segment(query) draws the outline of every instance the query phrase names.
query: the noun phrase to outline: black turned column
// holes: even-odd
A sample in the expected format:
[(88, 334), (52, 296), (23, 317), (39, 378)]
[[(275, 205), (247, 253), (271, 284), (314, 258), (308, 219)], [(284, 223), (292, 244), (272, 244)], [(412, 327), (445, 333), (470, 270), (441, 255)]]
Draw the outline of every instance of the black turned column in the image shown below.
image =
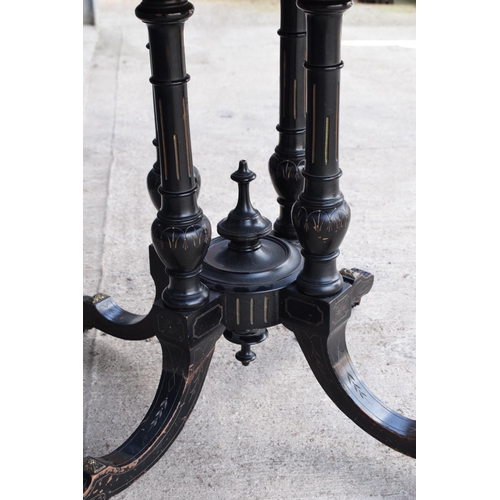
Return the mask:
[(185, 66), (183, 34), (184, 22), (193, 14), (194, 6), (186, 0), (143, 0), (136, 10), (137, 17), (147, 24), (148, 29), (154, 104), (159, 162), (161, 205), (156, 218), (152, 225), (152, 238), (155, 249), (166, 268), (170, 283), (161, 295), (166, 305), (174, 309), (190, 309), (198, 307), (208, 299), (208, 290), (200, 281), (201, 264), (208, 249), (211, 237), (210, 223), (197, 204), (197, 186), (191, 151), (188, 110), (187, 83), (189, 79)]
[[(158, 211), (161, 206), (161, 196), (159, 190), (161, 184), (160, 163), (158, 143), (156, 137), (152, 142), (156, 149), (156, 160), (152, 168), (149, 172), (147, 178), (147, 187), (150, 198), (153, 204)], [(198, 197), (201, 187), (201, 179), (199, 171), (196, 167), (193, 167), (195, 180), (198, 188), (197, 195)]]
[(281, 0), (281, 26), (278, 32), (280, 38), (280, 108), (279, 123), (277, 127), (279, 134), (279, 143), (269, 161), (269, 172), (275, 189), (279, 196), (280, 214), (274, 225), (275, 236), (291, 239), (297, 239), (291, 216), (291, 209), (303, 188), (304, 182), (301, 173), (305, 163), (305, 128), (306, 124), (305, 93), (305, 71), (303, 65), (306, 47), (305, 17), (303, 12), (297, 8), (295, 0)]
[(307, 56), (304, 64), (307, 74), (307, 101), (306, 166), (303, 172), (305, 180), (304, 190), (293, 208), (292, 215), (298, 238), (303, 249), (304, 267), (297, 280), (298, 287), (305, 294), (316, 296), (329, 296), (342, 290), (342, 279), (336, 265), (340, 245), (346, 233), (350, 219), (350, 209), (339, 188), (339, 179), (342, 173), (339, 167), (339, 151), (338, 146), (340, 69), (344, 66), (340, 56), (342, 15), (352, 5), (352, 1), (318, 0), (298, 0), (297, 5), (306, 13), (307, 33)]

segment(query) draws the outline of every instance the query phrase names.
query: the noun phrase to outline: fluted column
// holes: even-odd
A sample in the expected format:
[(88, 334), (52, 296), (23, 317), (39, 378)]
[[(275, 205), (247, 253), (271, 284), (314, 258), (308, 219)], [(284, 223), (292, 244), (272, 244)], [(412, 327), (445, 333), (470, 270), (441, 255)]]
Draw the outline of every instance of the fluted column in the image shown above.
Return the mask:
[(186, 0), (143, 0), (136, 10), (136, 14), (148, 27), (153, 93), (159, 162), (161, 205), (156, 218), (152, 225), (152, 238), (155, 249), (166, 268), (170, 281), (162, 296), (164, 302), (173, 309), (189, 309), (198, 307), (208, 299), (208, 291), (199, 278), (203, 259), (208, 249), (211, 237), (210, 223), (197, 204), (197, 184), (195, 178), (190, 139), (187, 88), (189, 77), (186, 71), (185, 62), (183, 33), (185, 21), (193, 14), (194, 6)]
[(306, 48), (305, 39), (305, 17), (303, 12), (297, 8), (295, 0), (281, 0), (281, 21), (278, 33), (280, 37), (280, 106), (279, 123), (277, 127), (279, 134), (279, 143), (269, 161), (269, 171), (273, 184), (278, 195), (278, 202), (280, 206), (280, 215), (273, 225), (276, 236), (291, 239), (298, 239), (291, 218), (291, 209), (303, 188), (304, 182), (301, 173), (305, 163), (305, 128), (306, 124), (305, 93), (305, 71), (303, 66)]
[(315, 296), (328, 296), (340, 291), (342, 287), (342, 279), (336, 265), (340, 245), (346, 233), (350, 219), (350, 209), (339, 188), (339, 179), (342, 173), (339, 167), (339, 117), (340, 71), (343, 66), (341, 58), (341, 30), (343, 13), (352, 5), (352, 1), (318, 0), (298, 0), (297, 4), (306, 14), (307, 52), (305, 65), (307, 76), (306, 162), (303, 174), (305, 181), (304, 190), (293, 208), (292, 217), (305, 260), (304, 267), (297, 280), (297, 285), (303, 293)]

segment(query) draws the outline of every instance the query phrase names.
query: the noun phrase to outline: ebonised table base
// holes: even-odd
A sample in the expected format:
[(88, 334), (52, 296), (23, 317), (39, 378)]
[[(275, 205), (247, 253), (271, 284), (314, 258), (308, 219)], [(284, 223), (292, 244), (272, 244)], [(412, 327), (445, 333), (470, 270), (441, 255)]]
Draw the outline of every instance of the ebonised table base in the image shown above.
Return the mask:
[(142, 0), (135, 13), (148, 26), (156, 133), (157, 160), (146, 180), (150, 197), (158, 212), (151, 228), (150, 270), (157, 292), (149, 314), (139, 315), (123, 310), (112, 298), (101, 293), (83, 298), (83, 330), (94, 328), (123, 340), (136, 341), (156, 337), (162, 348), (162, 372), (156, 394), (148, 412), (132, 435), (109, 455), (84, 458), (84, 500), (106, 500), (126, 488), (148, 470), (163, 456), (181, 431), (200, 394), (219, 337), (242, 346), (235, 358), (247, 367), (256, 357), (250, 347), (265, 340), (269, 327), (282, 324), (295, 335), (311, 369), (323, 389), (344, 414), (371, 436), (402, 454), (416, 457), (416, 422), (386, 407), (358, 377), (346, 346), (346, 328), (353, 309), (372, 288), (374, 276), (356, 268), (337, 270), (339, 249), (350, 223), (350, 209), (339, 187), (341, 173), (338, 150), (340, 69), (344, 66), (340, 56), (342, 15), (353, 3), (348, 0), (287, 0), (281, 1), (281, 66), (279, 143), (269, 161), (269, 174), (279, 197), (280, 215), (273, 225), (252, 206), (249, 187), (255, 176), (243, 159), (231, 177), (238, 186), (238, 205), (216, 226), (220, 237), (212, 239), (211, 225), (197, 204), (202, 179), (192, 160), (187, 93), (188, 76), (184, 63), (183, 24), (193, 14), (193, 5), (186, 0)]

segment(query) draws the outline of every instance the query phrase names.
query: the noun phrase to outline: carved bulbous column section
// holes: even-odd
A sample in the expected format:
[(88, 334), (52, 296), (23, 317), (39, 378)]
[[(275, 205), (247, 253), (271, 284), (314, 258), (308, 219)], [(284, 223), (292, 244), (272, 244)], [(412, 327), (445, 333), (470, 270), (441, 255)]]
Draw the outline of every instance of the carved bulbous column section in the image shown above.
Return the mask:
[(156, 251), (166, 268), (170, 279), (167, 287), (162, 294), (163, 301), (170, 307), (176, 309), (188, 309), (199, 307), (208, 297), (208, 290), (200, 281), (199, 275), (201, 272), (203, 259), (210, 245), (211, 233), (211, 225), (206, 217), (202, 216), (192, 223), (188, 224), (180, 224), (178, 220), (163, 219), (159, 217), (153, 222), (151, 230), (153, 244)]
[(307, 75), (306, 161), (306, 165), (303, 174), (305, 181), (304, 189), (292, 211), (293, 221), (305, 260), (304, 267), (297, 280), (298, 287), (305, 294), (316, 296), (329, 296), (342, 290), (342, 277), (337, 269), (336, 260), (339, 254), (339, 248), (348, 228), (350, 219), (350, 209), (339, 188), (339, 179), (342, 173), (339, 167), (338, 141), (339, 133), (339, 105), (340, 71), (343, 65), (340, 55), (342, 14), (352, 5), (352, 1), (324, 0), (298, 0), (297, 6), (304, 11), (306, 18), (307, 46), (306, 60), (304, 64)]
[(302, 173), (305, 163), (304, 158), (299, 155), (296, 155), (286, 159), (283, 154), (275, 152), (271, 157), (268, 164), (269, 172), (274, 188), (278, 195), (278, 203), (280, 207), (280, 213), (274, 224), (274, 229), (276, 236), (292, 240), (297, 238), (291, 215), (291, 210), (293, 205), (302, 191), (304, 184)]
[(297, 283), (302, 292), (316, 296), (326, 296), (336, 294), (342, 287), (342, 277), (337, 269), (336, 260), (340, 253), (339, 248), (346, 234), (350, 220), (350, 208), (346, 201), (342, 199), (336, 204), (330, 206), (312, 204), (308, 199), (300, 198), (293, 208), (292, 215), (299, 241), (303, 249), (303, 254), (305, 258), (303, 270), (298, 277)]

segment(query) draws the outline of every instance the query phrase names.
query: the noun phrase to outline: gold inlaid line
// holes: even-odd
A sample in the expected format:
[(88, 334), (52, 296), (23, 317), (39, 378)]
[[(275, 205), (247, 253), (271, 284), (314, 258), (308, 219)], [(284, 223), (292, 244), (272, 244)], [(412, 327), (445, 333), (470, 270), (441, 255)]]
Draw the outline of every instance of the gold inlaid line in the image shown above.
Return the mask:
[(297, 81), (298, 80), (294, 79), (294, 119), (298, 118), (297, 117)]
[(236, 300), (236, 322), (238, 326), (240, 323), (240, 300), (238, 297)]
[(254, 321), (254, 300), (252, 297), (250, 300), (250, 324), (253, 325)]
[(183, 97), (183, 116), (184, 126), (185, 138), (186, 154), (188, 166), (188, 174), (191, 179), (193, 174), (192, 165), (192, 161), (190, 151), (190, 140), (188, 124), (188, 117), (187, 110), (186, 99), (187, 98)]
[(339, 132), (339, 98), (340, 86), (339, 82), (337, 82), (336, 103), (336, 121), (335, 128), (336, 126), (335, 135), (335, 159), (338, 160), (338, 154)]
[[(282, 76), (283, 80), (283, 91), (282, 89), (283, 96), (283, 100), (285, 100), (286, 86), (286, 51), (283, 51), (283, 67), (282, 72), (283, 72)], [(285, 117), (286, 115), (286, 107), (288, 106), (283, 105), (282, 116)]]
[[(305, 66), (303, 70), (304, 72), (304, 117), (306, 117), (307, 113), (307, 72)], [(304, 61), (306, 61), (307, 57), (307, 50), (305, 50), (304, 55)]]
[(159, 108), (161, 132), (162, 151), (163, 159), (164, 175), (165, 179), (168, 179), (167, 158), (166, 160), (166, 149), (164, 131), (163, 119), (162, 102), (160, 98), (159, 101)]
[(175, 156), (176, 170), (176, 174), (177, 180), (180, 180), (180, 167), (179, 163), (178, 144), (178, 140), (177, 135), (173, 134), (173, 141)]
[(312, 121), (312, 163), (316, 162), (315, 161), (315, 156), (316, 134), (316, 85), (313, 85), (313, 104), (312, 102), (313, 107), (312, 114), (313, 112)]
[(330, 118), (331, 117), (327, 116), (325, 122), (325, 165), (329, 164), (328, 163), (329, 157), (329, 145), (330, 125)]
[(266, 295), (264, 298), (264, 322), (267, 323), (268, 321), (268, 298)]

